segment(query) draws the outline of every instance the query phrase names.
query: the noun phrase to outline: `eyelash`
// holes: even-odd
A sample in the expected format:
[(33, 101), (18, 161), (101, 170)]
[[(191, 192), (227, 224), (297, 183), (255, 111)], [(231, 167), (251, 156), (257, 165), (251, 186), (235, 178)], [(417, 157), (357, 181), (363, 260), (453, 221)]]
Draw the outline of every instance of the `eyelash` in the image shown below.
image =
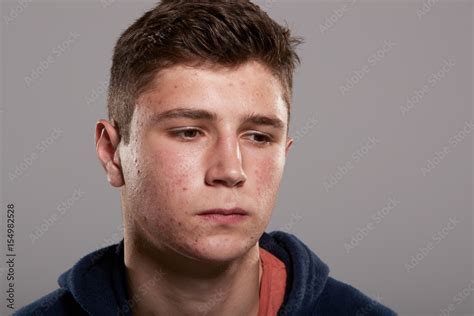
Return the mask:
[[(195, 137), (188, 138), (182, 137), (183, 133), (190, 132), (197, 132), (203, 135), (203, 132), (198, 129), (190, 128), (189, 129), (175, 130), (171, 130), (170, 132), (173, 137), (177, 137), (180, 138), (185, 141), (190, 141), (190, 140)], [(266, 140), (262, 141), (252, 141), (255, 143), (259, 145), (268, 145), (272, 143), (273, 142), (273, 138), (269, 135), (261, 133), (251, 133), (251, 135), (262, 137)]]

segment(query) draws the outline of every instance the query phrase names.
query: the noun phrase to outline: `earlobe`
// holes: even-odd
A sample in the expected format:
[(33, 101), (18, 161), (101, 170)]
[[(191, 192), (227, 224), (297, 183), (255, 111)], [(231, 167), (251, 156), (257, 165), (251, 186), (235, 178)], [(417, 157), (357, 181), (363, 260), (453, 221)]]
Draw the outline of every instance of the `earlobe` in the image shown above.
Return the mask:
[(119, 155), (118, 146), (120, 142), (119, 132), (111, 123), (106, 120), (100, 120), (96, 125), (96, 131), (95, 135), (96, 143), (96, 150), (98, 158), (106, 173), (108, 181), (113, 187), (120, 187), (124, 185), (124, 180)]
[(290, 148), (291, 148), (292, 145), (294, 141), (292, 138), (289, 138), (288, 137), (286, 146), (285, 151), (285, 156), (287, 156)]
[(120, 187), (124, 185), (123, 176), (121, 169), (113, 160), (109, 160), (107, 164), (106, 165), (106, 169), (107, 179), (110, 184), (115, 187)]

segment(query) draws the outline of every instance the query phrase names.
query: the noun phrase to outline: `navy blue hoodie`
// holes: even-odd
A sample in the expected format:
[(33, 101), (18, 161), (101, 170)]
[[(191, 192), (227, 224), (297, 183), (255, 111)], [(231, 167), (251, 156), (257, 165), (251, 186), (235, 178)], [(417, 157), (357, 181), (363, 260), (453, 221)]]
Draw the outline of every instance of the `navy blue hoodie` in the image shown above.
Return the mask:
[[(367, 316), (378, 315), (389, 316), (396, 315), (396, 313), (352, 287), (328, 276), (329, 268), (306, 245), (295, 236), (284, 232), (277, 231), (269, 233), (264, 233), (259, 240), (259, 245), (284, 262), (287, 270), (287, 278), (284, 302), (279, 311), (278, 315), (344, 315)], [(58, 281), (60, 288), (15, 312), (13, 316), (32, 315), (122, 315), (131, 316), (130, 300), (127, 295), (124, 260), (123, 238), (120, 243), (102, 248), (83, 257), (71, 268), (59, 276)]]

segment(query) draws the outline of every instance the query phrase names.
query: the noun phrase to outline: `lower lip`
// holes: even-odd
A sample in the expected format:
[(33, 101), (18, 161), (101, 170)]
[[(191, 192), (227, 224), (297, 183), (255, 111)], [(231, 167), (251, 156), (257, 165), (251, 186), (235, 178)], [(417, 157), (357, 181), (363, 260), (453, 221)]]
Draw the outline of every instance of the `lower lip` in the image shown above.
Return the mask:
[(205, 220), (219, 223), (228, 224), (237, 223), (247, 218), (249, 216), (242, 214), (231, 214), (227, 215), (219, 214), (202, 214), (204, 215), (199, 215), (199, 217)]

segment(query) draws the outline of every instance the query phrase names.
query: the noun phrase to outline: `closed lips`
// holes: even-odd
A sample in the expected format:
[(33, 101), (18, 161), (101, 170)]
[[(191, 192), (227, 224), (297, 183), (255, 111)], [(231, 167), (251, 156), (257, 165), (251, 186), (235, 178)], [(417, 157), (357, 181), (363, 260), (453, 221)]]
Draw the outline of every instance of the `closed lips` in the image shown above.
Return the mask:
[(214, 209), (206, 210), (202, 212), (201, 212), (197, 215), (208, 215), (212, 214), (225, 215), (248, 215), (248, 213), (244, 210), (240, 208), (235, 208), (233, 209)]

